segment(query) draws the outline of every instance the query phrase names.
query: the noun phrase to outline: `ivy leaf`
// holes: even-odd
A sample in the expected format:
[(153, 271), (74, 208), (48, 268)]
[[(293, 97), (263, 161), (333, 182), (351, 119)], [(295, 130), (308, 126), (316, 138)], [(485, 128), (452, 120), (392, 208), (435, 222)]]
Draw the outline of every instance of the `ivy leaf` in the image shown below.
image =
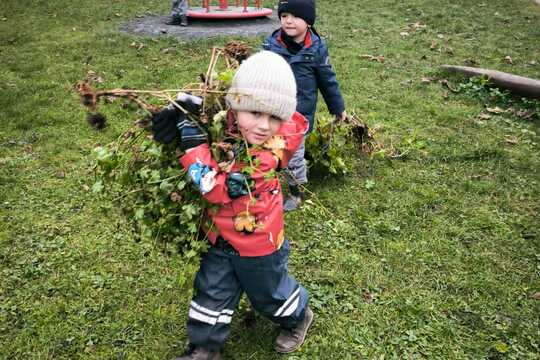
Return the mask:
[(104, 187), (103, 182), (102, 180), (99, 180), (95, 182), (92, 187), (92, 192), (94, 193), (98, 193), (102, 192), (102, 191)]
[(162, 181), (160, 185), (160, 190), (167, 194), (171, 193), (174, 189), (174, 185), (168, 181), (166, 180), (164, 181)]
[(134, 216), (136, 220), (142, 220), (144, 217), (144, 210), (143, 208), (139, 208), (135, 211)]

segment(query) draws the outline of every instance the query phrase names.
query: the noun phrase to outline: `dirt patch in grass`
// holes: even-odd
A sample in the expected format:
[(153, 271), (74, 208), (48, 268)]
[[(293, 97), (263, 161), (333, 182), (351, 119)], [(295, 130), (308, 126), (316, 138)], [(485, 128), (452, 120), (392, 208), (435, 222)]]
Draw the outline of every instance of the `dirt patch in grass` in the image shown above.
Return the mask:
[(191, 19), (188, 27), (165, 24), (170, 19), (169, 16), (147, 16), (143, 18), (138, 18), (129, 23), (123, 24), (120, 28), (121, 31), (144, 36), (158, 37), (168, 36), (190, 41), (207, 38), (226, 36), (254, 37), (269, 34), (280, 26), (276, 15), (274, 12), (272, 16), (253, 19), (227, 20), (209, 20)]

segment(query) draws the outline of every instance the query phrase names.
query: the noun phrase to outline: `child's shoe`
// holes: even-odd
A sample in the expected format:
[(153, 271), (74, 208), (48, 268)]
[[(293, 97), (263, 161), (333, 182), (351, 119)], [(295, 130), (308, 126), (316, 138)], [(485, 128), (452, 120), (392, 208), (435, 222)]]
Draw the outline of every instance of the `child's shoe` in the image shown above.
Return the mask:
[(284, 202), (283, 207), (284, 211), (287, 212), (292, 211), (298, 209), (301, 205), (303, 201), (302, 197), (289, 195)]
[(177, 16), (173, 16), (167, 21), (166, 22), (167, 25), (188, 26), (188, 22), (187, 15), (181, 15)]
[(175, 359), (176, 360), (220, 360), (221, 356), (219, 351), (210, 351), (203, 348), (190, 345), (186, 353), (182, 356)]
[(305, 311), (305, 316), (301, 323), (295, 328), (289, 330), (283, 329), (277, 338), (275, 344), (275, 350), (280, 353), (290, 353), (295, 351), (299, 349), (304, 342), (307, 335), (309, 329), (312, 323), (314, 318), (314, 314), (308, 306)]
[(301, 190), (299, 186), (293, 186), (289, 185), (289, 195), (284, 201), (283, 208), (285, 212), (292, 211), (298, 209), (302, 204), (305, 196), (303, 191)]

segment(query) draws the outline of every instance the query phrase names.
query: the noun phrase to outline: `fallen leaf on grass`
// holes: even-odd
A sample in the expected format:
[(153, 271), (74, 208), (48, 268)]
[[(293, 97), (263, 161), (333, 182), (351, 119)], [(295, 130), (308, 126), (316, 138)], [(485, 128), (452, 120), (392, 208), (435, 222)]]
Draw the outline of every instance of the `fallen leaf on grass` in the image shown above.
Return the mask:
[(423, 77), (422, 76), (421, 81), (423, 84), (427, 84), (431, 83), (434, 79), (429, 77)]
[(533, 60), (528, 62), (527, 61), (527, 65), (533, 66), (537, 65), (537, 62)]
[(439, 80), (439, 83), (444, 86), (446, 87), (451, 91), (457, 93), (458, 91), (458, 90), (452, 87), (447, 79), (441, 79), (443, 80)]
[(432, 41), (430, 48), (432, 50), (436, 50), (438, 46), (438, 43), (436, 41)]
[(129, 47), (136, 48), (136, 50), (140, 50), (145, 47), (145, 44), (141, 43), (133, 42), (129, 45), (131, 46)]
[(505, 138), (506, 143), (510, 145), (516, 145), (520, 142), (519, 141), (517, 138), (513, 137), (507, 137), (509, 138)]
[(503, 60), (506, 64), (512, 65), (513, 63), (513, 61), (511, 57), (510, 56), (506, 56)]
[(400, 83), (400, 85), (405, 86), (409, 86), (411, 85), (413, 81), (410, 79), (406, 80), (405, 80)]
[(365, 291), (362, 293), (362, 297), (365, 302), (370, 304), (373, 303), (374, 299), (372, 295), (369, 291)]
[(375, 56), (373, 55), (366, 54), (362, 54), (361, 53), (360, 58), (365, 59), (372, 61), (376, 61), (380, 63), (384, 63), (385, 61), (385, 57), (382, 55)]
[(406, 37), (410, 35), (407, 31), (402, 31), (401, 33), (400, 31), (400, 36), (402, 37)]
[(444, 46), (442, 50), (444, 51), (442, 52), (448, 53), (446, 54), (452, 55), (454, 54), (454, 50), (453, 48), (448, 46)]
[(501, 108), (496, 106), (497, 107), (491, 108), (486, 108), (486, 112), (487, 111), (494, 114), (500, 114), (505, 112), (505, 110)]
[(60, 171), (56, 172), (55, 176), (58, 178), (65, 178), (65, 176), (66, 176), (64, 171)]
[(88, 70), (87, 73), (86, 77), (89, 82), (103, 83), (104, 81), (102, 77), (98, 75), (95, 71), (91, 70)]
[(478, 62), (476, 60), (472, 59), (466, 59), (463, 61), (464, 65), (469, 66), (473, 66), (478, 65)]
[(540, 300), (540, 292), (536, 292), (536, 293), (532, 295), (532, 298), (536, 300)]
[(483, 120), (487, 120), (491, 119), (492, 116), (488, 114), (484, 113), (482, 113), (478, 115), (478, 119), (479, 118)]
[(426, 25), (421, 23), (422, 22), (417, 22), (415, 23), (410, 25), (411, 28), (415, 30), (422, 30), (426, 28)]
[(515, 113), (515, 115), (523, 119), (529, 119), (536, 115), (536, 110), (530, 109), (526, 109), (524, 110), (520, 110)]
[(171, 48), (165, 48), (161, 50), (161, 53), (165, 54), (175, 52), (176, 49), (173, 47)]

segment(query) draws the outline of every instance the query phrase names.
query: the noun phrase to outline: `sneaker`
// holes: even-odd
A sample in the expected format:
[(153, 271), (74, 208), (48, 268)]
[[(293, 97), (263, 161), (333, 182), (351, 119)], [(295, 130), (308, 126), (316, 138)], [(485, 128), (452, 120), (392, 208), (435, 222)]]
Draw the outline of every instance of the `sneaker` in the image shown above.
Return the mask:
[(293, 211), (297, 209), (301, 206), (303, 202), (303, 198), (300, 196), (295, 196), (291, 195), (285, 199), (283, 206), (284, 211), (286, 212)]
[(305, 315), (303, 320), (296, 328), (288, 330), (287, 329), (283, 329), (277, 338), (275, 344), (275, 350), (279, 353), (289, 353), (293, 352), (297, 350), (301, 347), (304, 342), (307, 335), (309, 329), (314, 319), (314, 314), (308, 306), (305, 311)]
[(186, 15), (182, 15), (181, 17), (180, 15), (180, 26), (188, 26), (188, 19)]
[(184, 355), (175, 359), (176, 360), (220, 360), (221, 356), (219, 351), (210, 351), (203, 348), (190, 345), (188, 349)]
[(182, 26), (187, 26), (187, 16), (172, 16), (169, 20), (165, 22), (167, 25)]

